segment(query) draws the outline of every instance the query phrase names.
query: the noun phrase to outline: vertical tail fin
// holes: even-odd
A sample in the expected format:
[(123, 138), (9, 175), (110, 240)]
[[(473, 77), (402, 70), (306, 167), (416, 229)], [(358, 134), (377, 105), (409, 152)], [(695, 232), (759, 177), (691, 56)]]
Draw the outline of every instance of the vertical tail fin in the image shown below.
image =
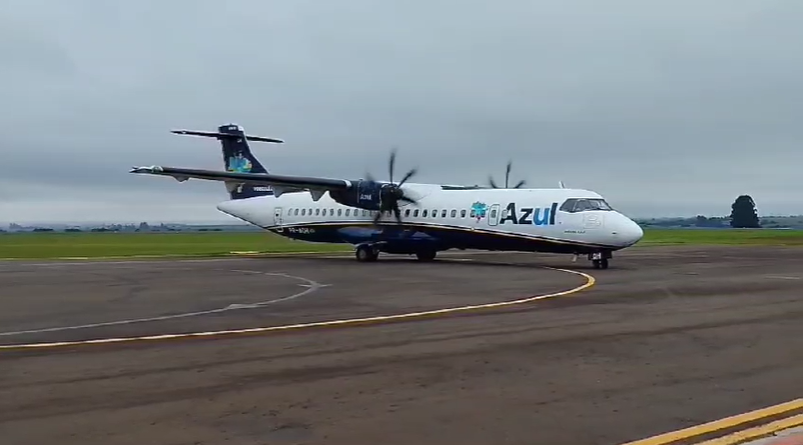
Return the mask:
[[(268, 174), (267, 170), (251, 152), (248, 141), (282, 143), (282, 140), (257, 136), (247, 135), (241, 126), (234, 124), (218, 126), (218, 132), (208, 132), (188, 130), (172, 130), (176, 134), (191, 135), (217, 138), (221, 144), (224, 166), (227, 171), (243, 173)], [(253, 197), (274, 195), (272, 188), (268, 186), (264, 186), (226, 182), (226, 187), (232, 200), (249, 198)]]

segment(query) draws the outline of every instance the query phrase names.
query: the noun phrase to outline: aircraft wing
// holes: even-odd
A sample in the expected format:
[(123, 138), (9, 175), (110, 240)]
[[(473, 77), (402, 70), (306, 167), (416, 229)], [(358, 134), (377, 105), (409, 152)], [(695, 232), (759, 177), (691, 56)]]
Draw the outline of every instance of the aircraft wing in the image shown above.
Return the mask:
[(158, 166), (134, 167), (130, 173), (170, 176), (182, 182), (191, 178), (234, 183), (244, 183), (294, 189), (305, 189), (319, 191), (332, 191), (347, 190), (353, 185), (349, 180), (294, 176), (289, 176), (268, 174), (248, 173), (179, 168)]

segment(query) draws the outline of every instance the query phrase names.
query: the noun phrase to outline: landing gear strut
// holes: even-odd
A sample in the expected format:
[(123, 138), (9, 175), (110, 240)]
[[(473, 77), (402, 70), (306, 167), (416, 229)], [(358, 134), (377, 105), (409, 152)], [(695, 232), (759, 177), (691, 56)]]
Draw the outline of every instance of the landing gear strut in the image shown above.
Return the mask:
[(610, 251), (603, 251), (601, 252), (596, 252), (589, 254), (589, 260), (591, 260), (594, 269), (608, 269), (609, 263), (609, 259), (613, 257)]
[(425, 250), (417, 252), (416, 255), (419, 261), (430, 261), (434, 260), (437, 254), (437, 251), (433, 249), (434, 250)]

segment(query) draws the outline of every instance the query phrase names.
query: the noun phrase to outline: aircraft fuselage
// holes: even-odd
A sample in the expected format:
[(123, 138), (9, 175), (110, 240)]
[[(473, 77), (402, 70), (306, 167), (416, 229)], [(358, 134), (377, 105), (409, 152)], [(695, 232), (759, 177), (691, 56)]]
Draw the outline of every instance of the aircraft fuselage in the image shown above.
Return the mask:
[(382, 251), (390, 253), (414, 253), (452, 249), (500, 250), (580, 254), (607, 253), (627, 247), (639, 241), (643, 235), (642, 229), (632, 220), (610, 208), (600, 195), (591, 191), (574, 189), (500, 189), (444, 190), (438, 185), (410, 184), (404, 186), (419, 197), (418, 203), (401, 206), (403, 226), (397, 226), (392, 214), (385, 214), (378, 228), (372, 223), (375, 212), (339, 204), (326, 193), (316, 202), (308, 192), (288, 193), (278, 196), (263, 196), (222, 202), (216, 207), (221, 211), (282, 236), (299, 240), (324, 243), (375, 244)]

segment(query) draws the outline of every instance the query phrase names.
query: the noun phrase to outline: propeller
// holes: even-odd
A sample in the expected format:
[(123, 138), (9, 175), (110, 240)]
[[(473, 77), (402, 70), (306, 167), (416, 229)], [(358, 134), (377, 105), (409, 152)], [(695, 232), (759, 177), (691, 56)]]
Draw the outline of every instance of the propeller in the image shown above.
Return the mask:
[[(381, 218), (384, 212), (389, 211), (393, 213), (398, 224), (402, 225), (401, 213), (399, 206), (399, 202), (404, 202), (416, 204), (416, 200), (406, 195), (402, 189), (402, 185), (417, 173), (417, 169), (412, 169), (406, 173), (399, 183), (394, 183), (395, 160), (396, 156), (396, 149), (394, 148), (391, 153), (389, 161), (389, 183), (382, 184), (380, 191), (380, 209), (374, 218), (373, 223), (377, 224)], [(369, 173), (366, 179), (374, 181)]]
[[(512, 166), (512, 161), (509, 161), (506, 168), (505, 182), (505, 186), (501, 187), (497, 186), (491, 175), (489, 178), (490, 186), (495, 189), (500, 188), (505, 188), (505, 189), (509, 188), (509, 179)], [(516, 189), (520, 188), (525, 185), (526, 181), (525, 180), (521, 180), (512, 188)]]

